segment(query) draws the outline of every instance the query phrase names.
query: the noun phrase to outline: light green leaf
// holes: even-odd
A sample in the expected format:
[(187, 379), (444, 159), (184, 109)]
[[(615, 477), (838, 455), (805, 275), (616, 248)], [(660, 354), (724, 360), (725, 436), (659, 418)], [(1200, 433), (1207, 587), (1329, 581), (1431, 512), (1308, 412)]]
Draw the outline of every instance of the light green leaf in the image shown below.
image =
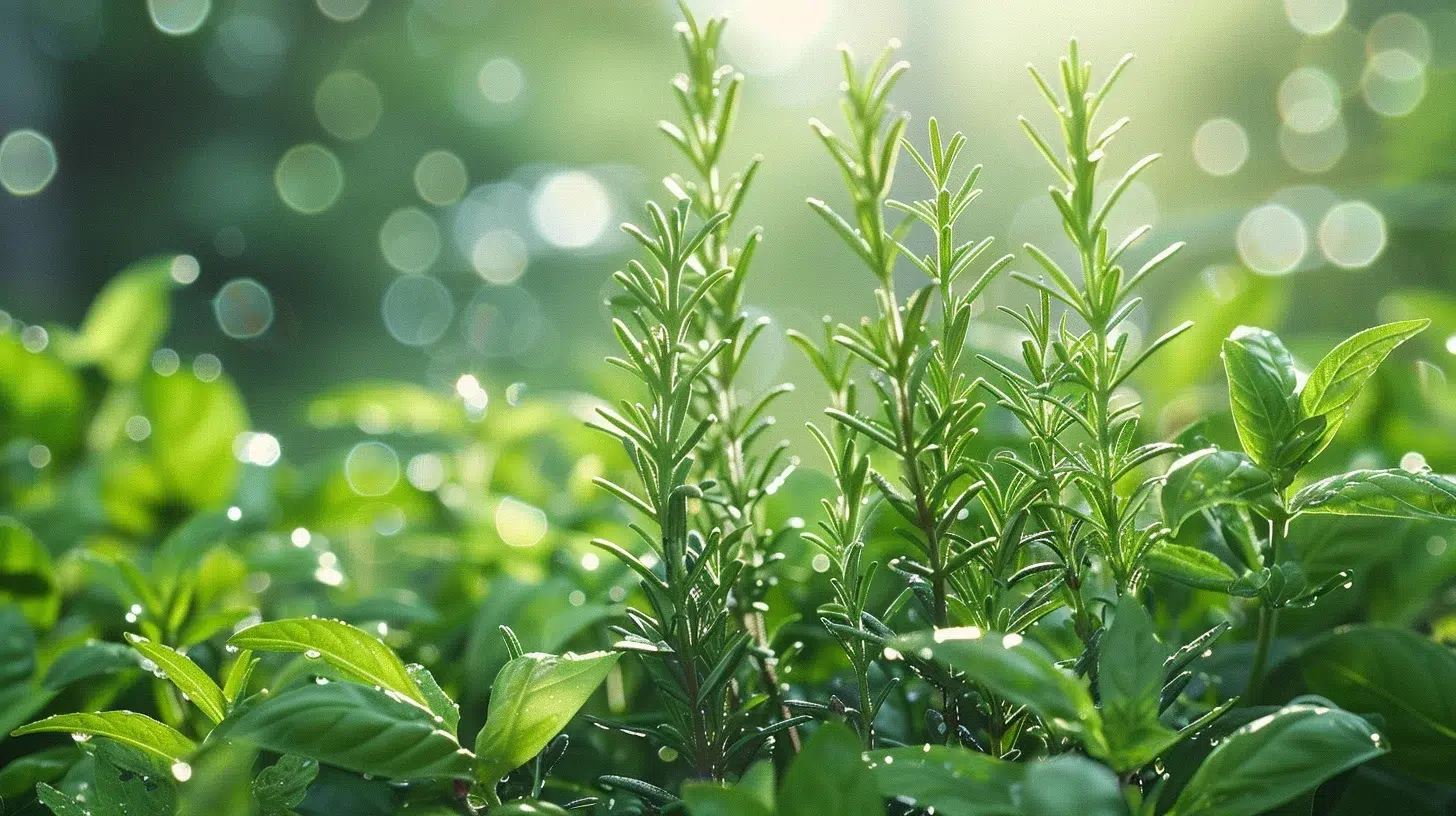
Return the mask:
[(82, 734), (107, 738), (173, 762), (180, 760), (195, 750), (197, 744), (174, 729), (145, 715), (128, 711), (104, 711), (93, 713), (74, 713), (55, 715), (21, 727), (12, 732), (15, 736), (36, 733), (53, 733)]
[(47, 784), (41, 783), (36, 786), (36, 794), (39, 801), (43, 804), (56, 816), (92, 816), (78, 801)]
[(986, 633), (976, 627), (962, 627), (900, 636), (889, 642), (888, 646), (902, 653), (941, 662), (966, 675), (969, 680), (1008, 700), (1029, 707), (1052, 731), (1078, 738), (1094, 756), (1107, 757), (1108, 746), (1103, 735), (1101, 718), (1086, 687), (1077, 678), (1057, 667), (1046, 649), (1022, 640), (1021, 636)]
[(317, 397), (309, 403), (307, 414), (309, 423), (317, 428), (358, 427), (362, 422), (372, 426), (384, 426), (393, 432), (450, 434), (461, 430), (467, 425), (467, 417), (463, 402), (454, 395), (403, 382), (368, 382), (351, 384)]
[(46, 445), (56, 458), (67, 457), (80, 446), (86, 409), (85, 389), (78, 373), (67, 366), (49, 349), (38, 353), (28, 350), (15, 332), (0, 332), (0, 444), (15, 439), (26, 439)]
[(372, 687), (346, 682), (331, 682), (287, 691), (251, 707), (230, 726), (227, 736), (246, 740), (266, 750), (307, 757), (356, 772), (398, 779), (470, 778), (474, 758), (439, 726), (431, 712)]
[(1293, 704), (1244, 725), (1214, 748), (1182, 791), (1172, 812), (1175, 816), (1256, 816), (1308, 792), (1337, 774), (1383, 754), (1388, 750), (1382, 738), (1364, 719), (1345, 711), (1306, 704)]
[(60, 592), (49, 552), (27, 527), (11, 517), (0, 515), (0, 603), (11, 603), (17, 605), (34, 628), (48, 631), (55, 623), (60, 607)]
[(177, 256), (165, 256), (137, 263), (125, 269), (111, 280), (92, 303), (68, 352), (76, 362), (96, 363), (113, 381), (133, 382), (147, 370), (151, 355), (166, 333), (170, 320), (170, 293), (174, 282), (170, 273)]
[(233, 495), (241, 465), (232, 451), (236, 436), (248, 429), (249, 421), (245, 405), (235, 386), (225, 374), (205, 383), (186, 369), (168, 376), (150, 373), (141, 380), (139, 390), (142, 412), (152, 422), (148, 445), (156, 468), (170, 494), (196, 507), (211, 508), (221, 506)]
[(1218, 591), (1227, 593), (1238, 577), (1234, 570), (1215, 555), (1197, 548), (1164, 542), (1160, 542), (1148, 551), (1143, 560), (1143, 565), (1149, 572), (1195, 588)]
[(552, 655), (532, 652), (510, 660), (501, 668), (493, 683), (487, 720), (477, 737), (475, 746), (479, 764), (478, 779), (486, 785), (492, 785), (539, 753), (569, 722), (595, 691), (619, 657), (618, 653), (595, 652), (583, 655)]
[(442, 718), (444, 727), (453, 734), (457, 733), (460, 716), (460, 708), (443, 690), (429, 671), (424, 666), (417, 664), (408, 664), (405, 669), (420, 690), (432, 712)]
[(43, 684), (47, 688), (58, 691), (74, 683), (94, 677), (139, 669), (140, 663), (135, 652), (121, 644), (97, 641), (81, 645), (64, 652), (52, 662), (46, 673)]
[(289, 816), (303, 799), (309, 786), (318, 774), (318, 761), (313, 759), (286, 753), (276, 763), (265, 768), (257, 775), (252, 784), (252, 792), (262, 816)]
[(1175, 534), (1188, 518), (1205, 509), (1224, 504), (1252, 507), (1266, 514), (1278, 501), (1272, 478), (1243, 453), (1207, 448), (1184, 455), (1169, 467), (1161, 493), (1164, 522)]
[(1298, 419), (1295, 400), (1296, 376), (1291, 356), (1274, 333), (1241, 325), (1223, 344), (1223, 355), (1230, 393), (1231, 408), (1237, 432), (1245, 451), (1266, 470), (1277, 466), (1276, 456), (1282, 443), (1292, 435)]
[(715, 783), (690, 781), (682, 785), (681, 794), (691, 816), (773, 816), (773, 812), (746, 790)]
[(1400, 469), (1360, 470), (1331, 477), (1312, 484), (1298, 491), (1289, 505), (1294, 513), (1393, 517), (1398, 518), (1456, 519), (1456, 480), (1426, 471), (1413, 473)]
[(341, 621), (311, 618), (298, 618), (261, 623), (237, 633), (228, 640), (230, 645), (243, 649), (304, 654), (311, 658), (324, 660), (360, 682), (378, 686), (401, 695), (428, 709), (428, 703), (401, 660), (375, 636)]
[(1334, 437), (1360, 390), (1376, 369), (1397, 346), (1429, 326), (1430, 320), (1421, 319), (1396, 322), (1361, 331), (1335, 347), (1312, 370), (1299, 395), (1299, 406), (1304, 417), (1324, 416), (1327, 424), (1311, 455), (1324, 449)]
[(1111, 749), (1110, 764), (1120, 772), (1131, 771), (1149, 763), (1171, 744), (1176, 732), (1159, 722), (1160, 695), (1165, 679), (1165, 664), (1170, 651), (1157, 639), (1152, 622), (1142, 605), (1132, 594), (1120, 598), (1111, 626), (1104, 633), (1098, 644), (1098, 685), (1104, 729)]
[(808, 740), (788, 770), (778, 795), (777, 810), (779, 816), (819, 816), (824, 813), (839, 816), (883, 816), (885, 808), (871, 772), (862, 758), (862, 748), (858, 738), (846, 725), (831, 722), (825, 724)]
[(1443, 783), (1449, 782), (1456, 757), (1456, 655), (1450, 648), (1409, 630), (1372, 626), (1337, 629), (1309, 643), (1298, 658), (1304, 681), (1309, 690), (1351, 710), (1378, 713), (1393, 750), (1386, 761), (1408, 774)]
[(1012, 788), (1024, 777), (1026, 766), (1003, 761), (982, 753), (958, 747), (938, 745), (870, 751), (868, 757), (871, 774), (882, 798), (905, 797), (914, 801), (918, 808), (934, 808), (935, 812), (947, 816), (997, 816), (1018, 811)]
[(177, 688), (213, 723), (219, 723), (227, 714), (227, 704), (222, 691), (212, 679), (185, 654), (131, 633), (126, 633), (125, 637), (133, 649), (156, 665)]

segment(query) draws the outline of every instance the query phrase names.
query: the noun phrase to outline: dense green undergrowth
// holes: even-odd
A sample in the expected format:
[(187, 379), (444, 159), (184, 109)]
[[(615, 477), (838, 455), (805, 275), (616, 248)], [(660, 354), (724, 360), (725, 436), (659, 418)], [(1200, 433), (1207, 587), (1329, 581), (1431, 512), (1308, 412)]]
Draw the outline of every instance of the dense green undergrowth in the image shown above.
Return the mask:
[[(844, 55), (843, 126), (813, 124), (848, 192), (808, 202), (865, 270), (834, 273), (874, 289), (867, 317), (826, 321), (822, 338), (791, 334), (818, 373), (826, 412), (809, 430), (821, 451), (793, 456), (774, 439), (773, 402), (791, 388), (747, 389), (750, 350), (771, 324), (746, 317), (760, 230), (737, 221), (759, 163), (730, 169), (725, 158), (743, 79), (717, 61), (723, 21), (688, 19), (678, 30), (688, 69), (672, 83), (682, 118), (662, 125), (683, 164), (631, 234), (642, 252), (616, 275), (614, 364), (633, 380), (615, 404), (568, 396), (492, 405), (475, 375), (462, 376), (453, 395), (398, 383), (361, 383), (313, 401), (309, 421), (347, 446), (312, 467), (277, 463), (276, 440), (250, 431), (245, 403), (213, 359), (184, 363), (165, 348), (173, 260), (148, 261), (121, 274), (76, 329), (24, 327), (0, 335), (1, 502), (0, 797), (6, 812), (148, 816), (177, 813), (342, 814), (435, 813), (950, 814), (1450, 813), (1456, 800), (1456, 662), (1439, 574), (1420, 558), (1441, 559), (1456, 516), (1456, 482), (1410, 462), (1353, 468), (1351, 437), (1367, 438), (1378, 367), (1427, 325), (1418, 318), (1370, 328), (1305, 360), (1264, 329), (1239, 326), (1221, 344), (1228, 402), (1165, 429), (1147, 427), (1134, 386), (1150, 365), (1173, 366), (1191, 323), (1144, 342), (1132, 330), (1145, 278), (1177, 268), (1179, 245), (1151, 246), (1147, 230), (1109, 235), (1109, 214), (1152, 157), (1106, 172), (1120, 121), (1103, 111), (1126, 59), (1097, 80), (1073, 47), (1052, 76), (1031, 75), (1055, 113), (1050, 128), (1021, 123), (1044, 159), (1067, 244), (996, 256), (990, 239), (967, 235), (980, 167), (967, 167), (968, 140), (931, 120), (921, 143), (889, 101), (905, 66), (888, 53), (867, 67)], [(1019, 347), (996, 352), (971, 341), (989, 286), (1001, 276), (1018, 281), (1024, 303), (996, 305), (1020, 329)]]

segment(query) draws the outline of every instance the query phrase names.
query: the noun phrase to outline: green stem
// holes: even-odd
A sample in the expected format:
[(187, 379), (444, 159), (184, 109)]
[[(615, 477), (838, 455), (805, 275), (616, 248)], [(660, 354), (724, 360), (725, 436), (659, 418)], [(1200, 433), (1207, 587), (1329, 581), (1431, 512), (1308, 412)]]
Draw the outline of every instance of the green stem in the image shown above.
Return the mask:
[[(1255, 651), (1244, 699), (1247, 703), (1253, 703), (1261, 694), (1272, 643), (1276, 633), (1279, 610), (1266, 602), (1260, 604), (1255, 640)], [(1266, 566), (1278, 565), (1279, 552), (1287, 530), (1287, 519), (1282, 517), (1271, 519), (1270, 544), (1265, 562)]]

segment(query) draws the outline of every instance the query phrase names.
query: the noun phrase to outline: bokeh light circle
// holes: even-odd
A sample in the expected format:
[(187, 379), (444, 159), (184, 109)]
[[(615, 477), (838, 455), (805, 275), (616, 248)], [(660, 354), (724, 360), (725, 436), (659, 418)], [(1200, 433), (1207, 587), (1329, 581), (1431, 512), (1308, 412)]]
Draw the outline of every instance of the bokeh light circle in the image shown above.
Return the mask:
[(1313, 133), (1325, 130), (1338, 118), (1341, 99), (1339, 87), (1333, 78), (1323, 70), (1305, 65), (1294, 70), (1282, 81), (1277, 94), (1278, 108), (1282, 119), (1289, 128), (1300, 133)]
[(1228, 118), (1216, 118), (1207, 121), (1196, 131), (1193, 142), (1193, 153), (1195, 161), (1204, 172), (1216, 176), (1227, 176), (1236, 173), (1245, 163), (1249, 155), (1250, 143), (1245, 129), (1237, 122)]
[(0, 186), (15, 196), (28, 196), (41, 192), (54, 178), (58, 165), (55, 149), (50, 140), (40, 132), (30, 129), (20, 129), (8, 133), (0, 143)]
[(463, 196), (468, 185), (468, 174), (464, 162), (455, 154), (447, 150), (440, 149), (424, 154), (416, 165), (413, 177), (416, 191), (424, 201), (437, 206), (446, 206), (458, 202)]
[(1355, 269), (1367, 267), (1377, 259), (1386, 246), (1387, 234), (1385, 219), (1379, 210), (1365, 201), (1348, 201), (1332, 206), (1321, 221), (1318, 232), (1318, 241), (1321, 251), (1330, 262), (1342, 268)]
[(1383, 15), (1372, 24), (1366, 36), (1367, 54), (1373, 57), (1385, 51), (1398, 50), (1409, 54), (1423, 69), (1430, 64), (1433, 54), (1433, 38), (1428, 26), (1419, 18), (1407, 12), (1394, 12)]
[(524, 75), (516, 62), (506, 57), (496, 57), (486, 61), (481, 67), (477, 75), (477, 85), (483, 97), (492, 104), (503, 105), (516, 101), (524, 90)]
[(357, 19), (362, 16), (370, 5), (370, 0), (316, 0), (316, 4), (321, 13), (330, 19), (339, 22), (349, 22)]
[(156, 28), (166, 34), (174, 36), (182, 36), (194, 33), (203, 25), (212, 9), (212, 0), (147, 0), (147, 8), (152, 21)]
[(379, 243), (382, 254), (390, 266), (403, 273), (415, 274), (425, 272), (437, 260), (441, 246), (441, 237), (438, 225), (426, 212), (414, 207), (396, 209), (386, 220), (379, 231)]
[(1304, 258), (1309, 246), (1309, 236), (1304, 223), (1297, 214), (1283, 205), (1270, 203), (1254, 208), (1241, 220), (1236, 233), (1236, 247), (1241, 260), (1250, 269), (1261, 274), (1274, 276), (1287, 274), (1295, 269)]
[(472, 348), (488, 358), (522, 357), (530, 353), (539, 342), (547, 326), (546, 320), (540, 304), (535, 297), (518, 285), (508, 286), (487, 286), (482, 287), (462, 313), (461, 328), (465, 342)]
[(1281, 154), (1290, 166), (1302, 172), (1313, 174), (1326, 172), (1332, 169), (1344, 155), (1349, 145), (1349, 136), (1342, 117), (1336, 119), (1327, 129), (1313, 133), (1299, 133), (1284, 125), (1279, 128), (1278, 141)]
[(483, 279), (494, 284), (507, 285), (514, 283), (522, 277), (529, 262), (529, 253), (524, 240), (514, 231), (507, 229), (495, 229), (484, 232), (471, 250), (471, 265)]
[(426, 346), (438, 341), (450, 327), (454, 313), (454, 303), (449, 291), (436, 279), (421, 275), (411, 275), (398, 278), (387, 289), (382, 301), (381, 310), (386, 329), (395, 340), (408, 346)]
[(230, 281), (220, 289), (213, 302), (215, 316), (221, 332), (234, 339), (251, 339), (263, 335), (271, 325), (274, 317), (274, 304), (270, 293), (263, 285), (250, 278), (241, 278)]
[(374, 131), (382, 115), (382, 97), (377, 85), (365, 75), (353, 70), (339, 70), (328, 75), (319, 84), (314, 95), (314, 111), (321, 125), (334, 137), (348, 141), (363, 139)]
[(1319, 35), (1328, 33), (1333, 30), (1342, 22), (1348, 11), (1348, 0), (1284, 0), (1285, 12), (1292, 26), (1302, 33), (1309, 35)]
[(369, 497), (381, 496), (390, 492), (399, 481), (401, 468), (398, 455), (393, 448), (382, 442), (371, 440), (358, 443), (347, 454), (344, 464), (344, 474), (349, 487), (358, 495)]
[(554, 246), (571, 249), (585, 248), (596, 242), (604, 233), (611, 215), (611, 201), (606, 189), (593, 175), (580, 171), (569, 171), (547, 176), (536, 189), (531, 206), (533, 221), (540, 236)]
[(284, 203), (292, 209), (303, 214), (316, 214), (325, 211), (337, 201), (343, 189), (344, 179), (342, 167), (335, 155), (325, 147), (314, 142), (291, 147), (279, 161), (274, 174), (275, 187)]

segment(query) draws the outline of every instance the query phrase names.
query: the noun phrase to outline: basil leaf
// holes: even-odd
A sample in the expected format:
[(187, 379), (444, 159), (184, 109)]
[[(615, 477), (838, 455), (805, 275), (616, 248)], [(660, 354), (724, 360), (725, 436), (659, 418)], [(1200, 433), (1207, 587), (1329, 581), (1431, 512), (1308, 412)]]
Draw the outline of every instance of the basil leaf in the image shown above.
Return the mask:
[(140, 662), (133, 650), (121, 644), (98, 641), (81, 645), (68, 650), (55, 659), (47, 671), (43, 683), (46, 688), (58, 691), (74, 683), (91, 678), (140, 668)]
[(1231, 409), (1239, 439), (1245, 451), (1266, 470), (1275, 468), (1278, 448), (1293, 432), (1298, 419), (1294, 397), (1297, 380), (1291, 356), (1275, 334), (1262, 329), (1239, 326), (1223, 344), (1223, 354), (1230, 394)]
[(1124, 595), (1119, 601), (1113, 621), (1099, 641), (1097, 681), (1104, 727), (1111, 750), (1110, 762), (1117, 771), (1135, 770), (1153, 760), (1176, 739), (1176, 733), (1159, 721), (1161, 691), (1166, 678), (1165, 664), (1170, 652), (1156, 637), (1152, 622), (1141, 603), (1133, 595)]
[(1147, 552), (1143, 560), (1144, 567), (1152, 573), (1195, 588), (1229, 593), (1231, 585), (1239, 578), (1235, 571), (1215, 555), (1197, 548), (1164, 542), (1160, 542)]
[(868, 752), (871, 774), (883, 798), (903, 797), (913, 800), (915, 807), (950, 816), (997, 816), (1018, 811), (1012, 787), (1024, 777), (1027, 766), (1008, 762), (968, 749), (942, 745), (929, 745)]
[(1335, 347), (1312, 370), (1299, 396), (1299, 404), (1302, 415), (1308, 417), (1322, 416), (1326, 418), (1325, 428), (1311, 456), (1324, 449), (1334, 437), (1360, 390), (1376, 369), (1394, 349), (1429, 325), (1429, 320), (1421, 319), (1396, 322), (1361, 331)]
[(114, 382), (133, 382), (146, 371), (153, 351), (165, 335), (170, 322), (170, 294), (173, 284), (170, 272), (176, 256), (165, 256), (140, 262), (128, 267), (111, 280), (93, 301), (74, 340), (69, 344), (68, 355), (76, 362), (97, 364)]
[(1062, 816), (1075, 813), (1081, 816), (1126, 816), (1128, 809), (1117, 778), (1109, 768), (1089, 758), (1067, 754), (1028, 763), (1025, 778), (1019, 788), (1021, 803), (1020, 816)]
[(307, 657), (324, 660), (360, 682), (395, 692), (426, 708), (428, 703), (399, 657), (375, 636), (341, 621), (311, 618), (299, 618), (260, 623), (233, 635), (229, 640), (229, 645), (242, 649), (303, 654)]
[(309, 786), (317, 776), (319, 766), (316, 760), (292, 754), (284, 754), (278, 761), (259, 772), (252, 784), (252, 794), (263, 816), (287, 816), (302, 802)]
[(228, 736), (246, 740), (266, 750), (306, 757), (356, 772), (398, 779), (470, 778), (473, 758), (452, 736), (440, 729), (435, 715), (388, 692), (349, 682), (331, 682), (287, 691), (251, 707), (228, 728)]
[(126, 639), (137, 652), (150, 661), (213, 723), (219, 723), (226, 715), (227, 704), (222, 691), (212, 679), (185, 654), (131, 633), (125, 633)]
[(1107, 744), (1103, 735), (1101, 718), (1086, 687), (1077, 678), (1057, 667), (1045, 648), (1023, 641), (1019, 635), (986, 633), (977, 627), (960, 627), (900, 636), (886, 644), (899, 652), (941, 662), (966, 675), (969, 680), (1006, 699), (1029, 708), (1053, 731), (1078, 738), (1095, 757), (1107, 756)]
[(531, 652), (508, 661), (497, 674), (493, 684), (487, 721), (477, 737), (475, 747), (479, 765), (478, 778), (483, 784), (492, 785), (539, 753), (565, 726), (596, 690), (619, 657), (618, 653), (597, 652), (579, 656), (570, 654), (559, 656)]
[(443, 720), (443, 726), (453, 734), (457, 733), (460, 717), (460, 708), (442, 689), (428, 669), (418, 664), (407, 664), (406, 670), (421, 692), (427, 702), (429, 709)]
[(1290, 503), (1291, 511), (1297, 513), (1441, 519), (1456, 519), (1456, 480), (1425, 471), (1413, 473), (1400, 469), (1360, 470), (1331, 477), (1312, 484), (1298, 491)]
[(128, 711), (104, 711), (93, 713), (75, 713), (55, 715), (16, 729), (11, 733), (16, 736), (47, 732), (90, 735), (108, 738), (128, 746), (174, 762), (181, 760), (197, 748), (194, 742), (174, 729), (145, 715)]
[(1213, 749), (1178, 797), (1172, 816), (1256, 816), (1310, 791), (1337, 774), (1385, 753), (1388, 749), (1382, 737), (1361, 717), (1342, 710), (1306, 704), (1293, 704), (1244, 725)]
[(92, 816), (80, 802), (44, 782), (36, 786), (37, 799), (43, 804), (56, 816)]
[(773, 816), (773, 812), (748, 791), (738, 788), (707, 782), (687, 782), (682, 785), (681, 794), (692, 816)]
[(1252, 507), (1267, 515), (1270, 509), (1277, 507), (1278, 501), (1272, 477), (1243, 453), (1207, 448), (1186, 455), (1175, 461), (1167, 472), (1161, 494), (1164, 521), (1175, 534), (1187, 519), (1205, 509), (1224, 504)]
[(1456, 654), (1449, 648), (1408, 630), (1376, 626), (1358, 626), (1334, 631), (1309, 643), (1300, 655), (1299, 663), (1305, 684), (1312, 691), (1350, 710), (1379, 713), (1393, 749), (1386, 761), (1403, 772), (1441, 783), (1450, 782), (1451, 769), (1456, 766), (1456, 696)]
[(829, 812), (840, 816), (881, 816), (886, 810), (871, 772), (862, 758), (862, 748), (858, 737), (846, 726), (840, 723), (825, 723), (807, 742), (787, 772), (777, 800), (779, 816), (818, 816)]

